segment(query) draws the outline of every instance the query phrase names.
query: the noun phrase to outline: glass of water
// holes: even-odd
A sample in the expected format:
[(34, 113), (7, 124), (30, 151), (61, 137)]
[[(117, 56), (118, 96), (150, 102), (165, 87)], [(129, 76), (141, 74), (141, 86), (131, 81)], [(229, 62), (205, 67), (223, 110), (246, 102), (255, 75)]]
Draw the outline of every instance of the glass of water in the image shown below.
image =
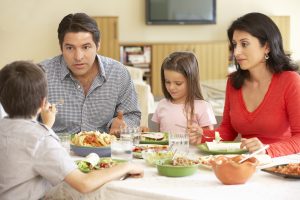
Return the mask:
[(141, 132), (139, 127), (124, 127), (126, 128), (121, 128), (120, 133), (120, 138), (123, 140), (131, 140), (133, 143), (133, 145), (138, 145), (140, 141)]
[(135, 146), (139, 144), (140, 142), (141, 134), (140, 127), (132, 127), (131, 129), (131, 133), (133, 141), (133, 145), (135, 145)]
[(169, 146), (172, 146), (172, 151), (175, 151), (183, 153), (188, 153), (189, 151), (189, 135), (187, 133), (183, 132), (169, 132)]
[(133, 156), (132, 149), (133, 151), (133, 145), (132, 140), (125, 140), (121, 138), (119, 139), (113, 140), (111, 143), (111, 155), (112, 159), (125, 160), (129, 161), (132, 160)]
[(70, 153), (70, 134), (66, 133), (57, 133), (58, 136), (60, 140), (61, 145), (65, 148), (68, 153)]

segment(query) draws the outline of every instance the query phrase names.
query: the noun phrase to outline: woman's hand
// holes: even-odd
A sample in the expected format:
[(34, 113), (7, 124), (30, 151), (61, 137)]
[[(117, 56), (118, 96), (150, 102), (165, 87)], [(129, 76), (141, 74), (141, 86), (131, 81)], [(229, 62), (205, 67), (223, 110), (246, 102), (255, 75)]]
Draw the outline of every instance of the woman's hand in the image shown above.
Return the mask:
[[(264, 145), (259, 139), (255, 137), (256, 138), (251, 138), (247, 139), (243, 138), (241, 140), (241, 148), (245, 148), (251, 153), (263, 147)], [(266, 154), (266, 149), (265, 151), (263, 151), (259, 154)]]
[(190, 144), (197, 144), (201, 143), (202, 138), (203, 130), (199, 125), (195, 124), (192, 124), (187, 126), (187, 131), (189, 135), (189, 140)]
[(41, 116), (42, 122), (50, 128), (52, 127), (55, 121), (55, 117), (57, 112), (55, 104), (51, 104), (47, 102), (47, 103), (44, 104), (41, 109)]

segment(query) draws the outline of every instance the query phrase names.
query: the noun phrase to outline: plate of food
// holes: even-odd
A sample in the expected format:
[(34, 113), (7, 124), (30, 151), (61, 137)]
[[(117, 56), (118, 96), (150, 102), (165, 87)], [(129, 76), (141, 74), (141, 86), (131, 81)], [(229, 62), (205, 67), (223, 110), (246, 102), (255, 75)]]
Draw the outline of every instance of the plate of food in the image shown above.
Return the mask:
[(243, 154), (249, 152), (245, 149), (241, 149), (240, 146), (241, 143), (239, 142), (217, 142), (219, 143), (213, 142), (207, 142), (205, 143), (204, 143), (197, 145), (197, 148), (202, 152), (207, 154), (211, 154), (215, 155), (220, 154)]
[(78, 165), (78, 169), (85, 173), (88, 173), (93, 170), (98, 170), (112, 167), (120, 163), (126, 162), (125, 160), (121, 160), (113, 159), (110, 157), (106, 157), (100, 158), (97, 154), (93, 153), (92, 153), (88, 155), (82, 160), (78, 160), (74, 162)]
[(277, 165), (272, 167), (261, 169), (264, 173), (265, 172), (278, 176), (285, 178), (300, 179), (300, 163), (291, 163), (287, 164)]
[(99, 155), (101, 157), (110, 157), (111, 155), (111, 146), (110, 148), (111, 141), (116, 139), (115, 135), (111, 135), (106, 133), (101, 133), (98, 131), (86, 131), (82, 132), (79, 132), (81, 133), (71, 135), (71, 139), (70, 148), (74, 153), (80, 156), (86, 156), (91, 153), (95, 153)]
[(168, 145), (151, 144), (139, 144), (141, 145), (136, 145), (133, 149), (133, 157), (136, 158), (142, 159), (143, 158), (142, 155), (142, 151), (152, 150), (155, 151), (159, 151), (166, 150), (168, 149)]
[(143, 132), (141, 135), (140, 145), (141, 144), (154, 144), (167, 145), (168, 143), (168, 133), (162, 132)]
[[(240, 156), (237, 154), (227, 154), (225, 155), (216, 155), (200, 156), (199, 159), (199, 166), (206, 169), (212, 169), (212, 161), (219, 157), (220, 156), (233, 157)], [(263, 154), (259, 155), (255, 155), (252, 157), (254, 157), (258, 160), (258, 164), (257, 168), (262, 168), (271, 163), (272, 163), (272, 159), (269, 155)], [(243, 155), (241, 156), (245, 156), (247, 155)]]

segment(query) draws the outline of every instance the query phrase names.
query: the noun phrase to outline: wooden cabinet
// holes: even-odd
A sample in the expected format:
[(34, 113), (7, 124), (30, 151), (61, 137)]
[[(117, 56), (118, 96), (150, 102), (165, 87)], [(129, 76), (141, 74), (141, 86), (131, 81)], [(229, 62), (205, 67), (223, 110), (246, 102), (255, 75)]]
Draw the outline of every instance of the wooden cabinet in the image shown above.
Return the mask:
[(100, 48), (98, 52), (101, 55), (106, 56), (112, 58), (116, 60), (120, 60), (119, 47), (118, 25), (118, 17), (112, 17), (94, 16), (96, 17), (92, 17), (95, 19), (100, 30)]
[(189, 43), (172, 43), (152, 44), (152, 71), (151, 69), (152, 77), (152, 91), (155, 96), (163, 96), (161, 88), (161, 78), (160, 73), (161, 65), (164, 59), (171, 53), (175, 51), (189, 51), (194, 52), (197, 58), (199, 64), (200, 82), (202, 80), (225, 79), (228, 72), (229, 58), (228, 41), (217, 41), (215, 42), (206, 42), (187, 44)]
[(283, 42), (283, 49), (284, 47), (285, 52), (290, 53), (290, 16), (270, 16), (270, 17), (278, 27), (281, 33)]

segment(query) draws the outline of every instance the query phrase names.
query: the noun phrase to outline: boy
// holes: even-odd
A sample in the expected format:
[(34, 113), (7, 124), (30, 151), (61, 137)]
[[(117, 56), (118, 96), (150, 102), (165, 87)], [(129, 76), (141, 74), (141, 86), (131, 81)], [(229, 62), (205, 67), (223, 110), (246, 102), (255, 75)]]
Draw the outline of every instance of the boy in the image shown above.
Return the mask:
[[(38, 199), (42, 198), (50, 187), (64, 181), (80, 192), (84, 193), (92, 191), (98, 188), (107, 182), (116, 179), (118, 179), (126, 174), (135, 175), (142, 175), (143, 171), (141, 168), (128, 163), (118, 165), (115, 167), (103, 170), (99, 170), (86, 174), (78, 170), (77, 167), (72, 159), (60, 144), (57, 136), (50, 128), (54, 123), (56, 110), (55, 105), (51, 105), (46, 101), (47, 93), (47, 81), (41, 68), (35, 64), (25, 61), (17, 61), (5, 66), (0, 72), (0, 101), (8, 117), (0, 120), (0, 169), (1, 173), (0, 178), (0, 199)], [(36, 118), (40, 112), (44, 124), (37, 123)]]

